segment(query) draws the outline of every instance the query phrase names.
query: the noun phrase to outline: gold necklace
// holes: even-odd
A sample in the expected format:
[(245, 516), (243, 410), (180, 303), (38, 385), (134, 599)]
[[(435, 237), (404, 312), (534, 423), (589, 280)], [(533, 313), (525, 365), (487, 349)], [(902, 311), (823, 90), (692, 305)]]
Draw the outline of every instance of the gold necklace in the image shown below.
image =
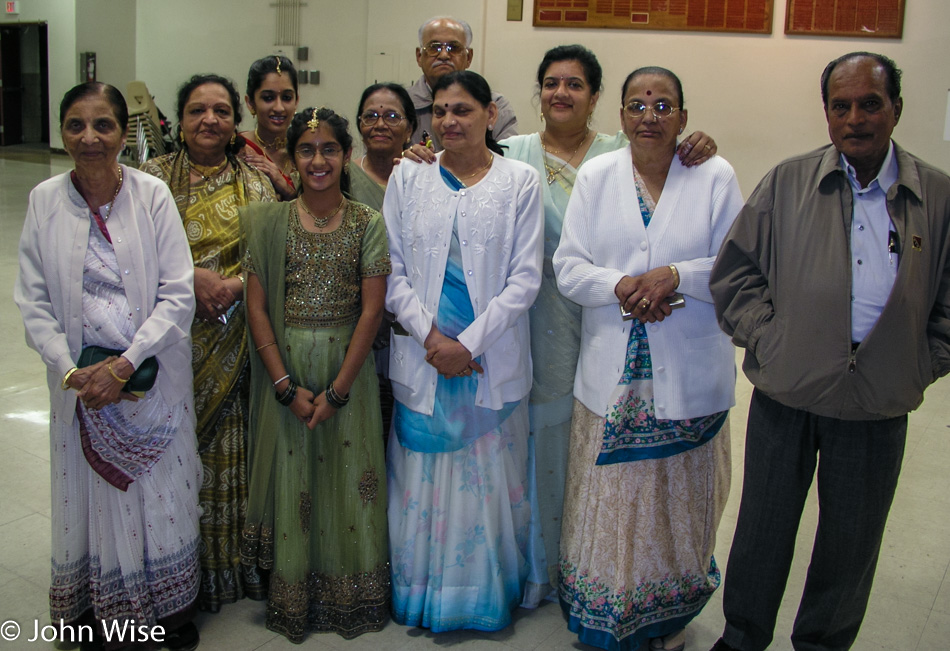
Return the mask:
[(321, 229), (326, 228), (333, 216), (334, 216), (343, 208), (347, 198), (344, 196), (334, 210), (328, 214), (319, 218), (310, 211), (302, 197), (298, 199), (299, 204), (303, 207), (304, 211), (312, 218), (316, 227)]
[(211, 166), (207, 166), (201, 165), (189, 158), (189, 162), (192, 170), (194, 171), (206, 182), (219, 175), (227, 168), (229, 162), (226, 157), (222, 164)]
[(493, 152), (490, 156), (488, 163), (474, 172), (466, 176), (461, 176), (455, 175), (461, 181), (472, 178), (492, 166), (494, 156)]
[[(570, 156), (558, 169), (548, 163), (546, 157), (544, 162), (546, 173), (547, 184), (551, 185), (556, 178), (571, 162), (579, 149), (586, 141), (590, 134), (590, 129), (588, 128), (583, 138), (573, 150)], [(542, 131), (539, 136), (543, 151), (547, 154), (560, 153), (561, 150), (552, 151), (547, 149), (544, 140), (544, 135)]]
[(104, 215), (103, 220), (104, 222), (108, 220), (111, 215), (114, 205), (114, 203), (121, 189), (123, 182), (123, 175), (121, 165), (118, 168), (118, 183), (113, 196), (107, 208), (106, 214)]
[(286, 145), (287, 141), (285, 137), (277, 137), (270, 143), (266, 143), (259, 134), (259, 125), (256, 125), (254, 131), (254, 136), (258, 143), (264, 148), (270, 148), (278, 151), (283, 149)]

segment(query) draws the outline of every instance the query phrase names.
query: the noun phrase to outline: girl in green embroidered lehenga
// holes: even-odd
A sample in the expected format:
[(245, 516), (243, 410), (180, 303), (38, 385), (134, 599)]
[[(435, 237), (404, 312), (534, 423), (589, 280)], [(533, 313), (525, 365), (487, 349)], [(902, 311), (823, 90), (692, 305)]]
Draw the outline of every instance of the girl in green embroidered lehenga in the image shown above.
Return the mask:
[(237, 209), (252, 202), (274, 201), (273, 189), (266, 176), (235, 158), (231, 142), (240, 119), (240, 98), (230, 81), (215, 75), (194, 76), (178, 92), (178, 111), (182, 148), (179, 152), (147, 161), (141, 168), (169, 184), (183, 221), (194, 261), (197, 314), (191, 330), (198, 443), (203, 469), (203, 482), (200, 490), (201, 576), (199, 607), (216, 613), (221, 605), (245, 597), (264, 599), (265, 591), (257, 572), (240, 564), (240, 539), (247, 503), (247, 473), (246, 454), (249, 368), (243, 309), (234, 309), (243, 298), (243, 282), (240, 272), (240, 229)]
[(241, 211), (247, 246), (245, 260), (248, 323), (256, 352), (252, 353), (250, 495), (241, 559), (250, 566), (271, 570), (265, 625), (299, 644), (309, 631), (334, 632), (346, 638), (381, 629), (389, 618), (390, 590), (387, 537), (385, 468), (378, 390), (371, 347), (381, 319), (390, 263), (385, 229), (380, 213), (343, 197), (348, 185), (346, 169), (352, 146), (345, 119), (326, 109), (305, 109), (295, 117), (288, 132), (288, 150), (302, 179), (298, 200), (277, 205), (252, 206)]

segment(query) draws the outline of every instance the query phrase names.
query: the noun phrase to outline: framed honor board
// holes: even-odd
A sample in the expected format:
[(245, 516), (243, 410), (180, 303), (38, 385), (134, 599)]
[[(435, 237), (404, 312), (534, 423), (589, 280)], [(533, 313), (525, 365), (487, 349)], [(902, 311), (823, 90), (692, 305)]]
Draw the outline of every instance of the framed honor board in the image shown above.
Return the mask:
[(773, 0), (534, 0), (533, 25), (538, 27), (601, 28), (722, 32), (740, 32), (770, 34), (772, 30)]
[(878, 38), (902, 38), (904, 0), (788, 0), (786, 8), (785, 33), (791, 35), (821, 35)]

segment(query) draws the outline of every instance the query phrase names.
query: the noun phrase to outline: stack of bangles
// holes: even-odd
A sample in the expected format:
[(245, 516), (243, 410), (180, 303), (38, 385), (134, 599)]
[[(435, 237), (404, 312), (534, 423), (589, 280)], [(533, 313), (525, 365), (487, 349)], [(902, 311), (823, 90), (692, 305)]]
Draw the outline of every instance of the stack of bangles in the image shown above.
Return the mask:
[(285, 379), (289, 380), (287, 387), (283, 392), (275, 392), (276, 398), (279, 403), (284, 406), (289, 406), (294, 400), (296, 396), (298, 385), (287, 375), (284, 376), (273, 383), (275, 386)]
[(339, 395), (334, 388), (332, 381), (328, 386), (325, 392), (325, 396), (328, 404), (335, 409), (339, 410), (347, 405), (349, 401), (349, 394), (345, 397)]

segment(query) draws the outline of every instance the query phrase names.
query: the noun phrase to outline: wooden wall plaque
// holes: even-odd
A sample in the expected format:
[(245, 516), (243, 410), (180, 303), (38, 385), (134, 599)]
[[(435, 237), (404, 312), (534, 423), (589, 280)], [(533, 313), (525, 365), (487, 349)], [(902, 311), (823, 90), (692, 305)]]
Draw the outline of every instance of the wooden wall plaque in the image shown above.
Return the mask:
[(791, 35), (820, 35), (877, 38), (902, 38), (904, 7), (904, 0), (788, 0), (786, 10), (785, 33)]
[(721, 32), (740, 32), (770, 34), (772, 30), (773, 0), (534, 0), (533, 25), (538, 27), (595, 28)]

